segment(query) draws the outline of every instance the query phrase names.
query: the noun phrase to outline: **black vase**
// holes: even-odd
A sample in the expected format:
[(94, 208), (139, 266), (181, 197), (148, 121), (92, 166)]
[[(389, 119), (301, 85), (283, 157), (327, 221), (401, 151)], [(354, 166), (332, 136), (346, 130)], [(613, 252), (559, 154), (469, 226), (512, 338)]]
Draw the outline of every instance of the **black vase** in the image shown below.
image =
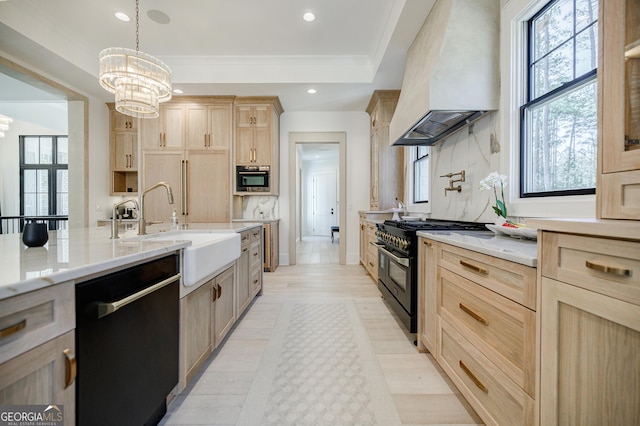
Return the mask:
[(38, 223), (31, 220), (27, 220), (23, 230), (22, 240), (25, 245), (31, 247), (38, 247), (42, 246), (47, 243), (48, 239), (47, 223)]

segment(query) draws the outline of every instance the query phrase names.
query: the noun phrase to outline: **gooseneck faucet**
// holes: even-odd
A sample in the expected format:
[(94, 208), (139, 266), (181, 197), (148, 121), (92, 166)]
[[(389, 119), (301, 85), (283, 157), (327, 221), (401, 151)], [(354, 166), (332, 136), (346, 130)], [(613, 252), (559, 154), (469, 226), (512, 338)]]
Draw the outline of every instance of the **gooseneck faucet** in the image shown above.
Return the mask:
[(117, 216), (117, 208), (129, 202), (133, 203), (137, 211), (138, 209), (138, 204), (137, 200), (133, 199), (128, 199), (114, 204), (112, 212), (111, 231), (111, 239), (119, 239), (118, 233)]
[(158, 182), (143, 191), (140, 196), (139, 207), (140, 205), (139, 214), (139, 218), (138, 235), (145, 235), (146, 231), (146, 225), (144, 211), (144, 198), (147, 193), (159, 187), (165, 187), (167, 192), (168, 200), (169, 205), (174, 203), (174, 199), (171, 186), (165, 182)]

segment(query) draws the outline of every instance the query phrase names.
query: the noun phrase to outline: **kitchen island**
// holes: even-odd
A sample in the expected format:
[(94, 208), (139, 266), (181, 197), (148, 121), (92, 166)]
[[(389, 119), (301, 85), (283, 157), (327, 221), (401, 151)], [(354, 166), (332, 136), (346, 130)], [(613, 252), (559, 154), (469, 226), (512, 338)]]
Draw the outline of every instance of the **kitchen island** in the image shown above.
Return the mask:
[[(105, 227), (50, 231), (48, 243), (43, 247), (27, 248), (23, 245), (20, 234), (0, 235), (0, 262), (3, 272), (0, 276), (0, 391), (0, 405), (35, 404), (56, 404), (64, 406), (65, 424), (75, 424), (75, 403), (81, 404), (76, 395), (77, 384), (82, 378), (82, 364), (78, 342), (78, 317), (77, 286), (104, 277), (114, 276), (155, 260), (173, 257), (178, 260), (183, 250), (191, 245), (191, 241), (138, 236), (135, 230), (122, 231), (119, 239), (110, 239), (109, 229)], [(207, 298), (211, 306), (209, 329), (216, 327), (217, 335), (223, 335), (238, 317), (234, 304), (236, 287), (236, 262), (230, 262), (224, 272), (218, 271), (194, 286), (206, 286), (218, 296), (218, 301)], [(261, 223), (217, 223), (182, 226), (180, 231), (240, 233), (261, 238)], [(180, 309), (179, 325), (181, 338), (179, 348), (176, 332), (175, 351), (180, 353), (181, 366), (184, 358), (184, 331), (191, 327), (183, 322), (189, 317), (184, 298), (179, 301), (177, 289), (171, 292), (176, 312)], [(142, 299), (135, 298), (115, 308), (119, 312), (133, 311), (140, 312), (147, 311), (135, 307)], [(161, 224), (148, 227), (149, 234), (169, 231), (169, 226)], [(214, 321), (214, 313), (216, 319), (221, 315), (225, 318), (224, 329), (220, 330)], [(179, 274), (172, 277), (173, 287), (178, 286)], [(112, 348), (116, 342), (102, 342)], [(107, 305), (119, 305), (125, 299)], [(51, 385), (42, 387), (43, 379)], [(120, 295), (104, 301), (118, 300)], [(247, 279), (246, 287), (252, 286)], [(173, 264), (182, 265), (180, 260)]]

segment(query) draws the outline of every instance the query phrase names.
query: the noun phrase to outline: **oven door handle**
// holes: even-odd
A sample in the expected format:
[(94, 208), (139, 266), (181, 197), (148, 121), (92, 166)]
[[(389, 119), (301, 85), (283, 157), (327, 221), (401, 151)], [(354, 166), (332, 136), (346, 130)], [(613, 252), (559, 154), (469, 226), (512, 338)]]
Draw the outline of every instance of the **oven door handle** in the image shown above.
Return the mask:
[(409, 267), (410, 259), (408, 258), (402, 258), (395, 255), (383, 247), (379, 247), (379, 250), (383, 252), (385, 255), (389, 257), (396, 262), (406, 267)]

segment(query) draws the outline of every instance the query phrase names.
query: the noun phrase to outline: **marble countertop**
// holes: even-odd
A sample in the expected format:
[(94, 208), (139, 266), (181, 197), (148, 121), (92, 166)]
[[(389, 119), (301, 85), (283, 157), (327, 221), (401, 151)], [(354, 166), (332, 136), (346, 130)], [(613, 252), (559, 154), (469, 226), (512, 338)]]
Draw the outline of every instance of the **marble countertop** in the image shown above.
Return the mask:
[[(120, 230), (120, 239), (110, 240), (110, 227), (79, 228), (67, 230), (49, 231), (49, 241), (42, 247), (27, 247), (21, 242), (22, 234), (0, 234), (0, 300), (20, 294), (68, 281), (80, 279), (178, 250), (192, 244), (188, 241), (160, 241), (150, 238), (138, 238), (136, 229)], [(240, 232), (263, 224), (253, 222), (223, 223), (181, 225), (180, 229), (194, 230), (205, 232)], [(169, 230), (169, 224), (148, 225), (147, 230), (150, 234)]]
[(245, 222), (264, 223), (274, 222), (278, 222), (281, 220), (278, 218), (267, 218), (263, 219), (232, 219), (232, 222), (247, 223)]
[(518, 239), (506, 236), (499, 236), (491, 232), (480, 232), (458, 231), (454, 232), (444, 231), (418, 231), (417, 235), (448, 244), (507, 260), (532, 267), (537, 267), (537, 245), (536, 241), (530, 240)]

